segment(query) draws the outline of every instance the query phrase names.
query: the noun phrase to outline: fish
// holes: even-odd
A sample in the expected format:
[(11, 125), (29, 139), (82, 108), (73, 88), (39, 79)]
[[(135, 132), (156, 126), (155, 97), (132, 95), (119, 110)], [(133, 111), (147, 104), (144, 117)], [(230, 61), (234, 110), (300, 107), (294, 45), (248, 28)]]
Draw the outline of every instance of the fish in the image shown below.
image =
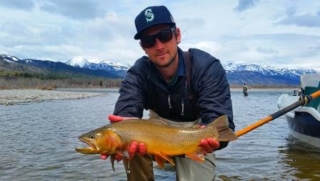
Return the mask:
[(88, 132), (78, 137), (79, 140), (87, 144), (87, 147), (75, 148), (76, 151), (85, 154), (106, 154), (111, 155), (111, 160), (112, 168), (114, 171), (114, 158), (115, 154), (127, 156), (127, 151), (130, 144), (134, 141), (141, 143), (145, 143), (146, 147), (146, 153), (152, 155), (160, 168), (164, 168), (164, 163), (168, 162), (173, 165), (175, 165), (171, 157), (184, 155), (186, 157), (199, 162), (204, 162), (204, 155), (205, 153), (202, 147), (200, 147), (200, 140), (207, 138), (214, 138), (220, 141), (230, 142), (237, 139), (236, 134), (229, 127), (228, 116), (223, 115), (213, 121), (204, 128), (194, 127), (184, 128), (171, 126), (166, 124), (162, 121), (157, 119), (133, 119), (115, 123), (112, 123), (94, 130)]

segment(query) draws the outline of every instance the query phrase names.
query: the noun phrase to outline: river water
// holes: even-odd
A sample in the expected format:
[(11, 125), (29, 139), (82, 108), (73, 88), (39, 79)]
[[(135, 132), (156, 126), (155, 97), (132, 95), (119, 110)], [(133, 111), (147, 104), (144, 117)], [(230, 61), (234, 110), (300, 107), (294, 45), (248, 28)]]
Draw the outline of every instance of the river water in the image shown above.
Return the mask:
[[(109, 159), (105, 161), (100, 159), (99, 155), (83, 155), (76, 152), (73, 148), (84, 145), (76, 138), (81, 134), (90, 130), (104, 125), (108, 123), (106, 116), (112, 113), (118, 94), (115, 90), (106, 90), (102, 96), (76, 100), (58, 100), (35, 103), (30, 103), (8, 106), (0, 106), (0, 181), (47, 180), (87, 180), (126, 180), (125, 171), (121, 163), (115, 164), (116, 172), (112, 172)], [(320, 150), (300, 142), (290, 136), (285, 118), (281, 117), (240, 137), (237, 141), (231, 142), (227, 148), (216, 152), (217, 160), (217, 180), (320, 180)], [(283, 93), (291, 93), (291, 90), (256, 90), (249, 92), (249, 97), (244, 97), (240, 91), (232, 91), (232, 97), (236, 130), (239, 130), (277, 111), (277, 99)], [(170, 168), (164, 171), (155, 168), (156, 180), (167, 181), (175, 179), (175, 174)]]

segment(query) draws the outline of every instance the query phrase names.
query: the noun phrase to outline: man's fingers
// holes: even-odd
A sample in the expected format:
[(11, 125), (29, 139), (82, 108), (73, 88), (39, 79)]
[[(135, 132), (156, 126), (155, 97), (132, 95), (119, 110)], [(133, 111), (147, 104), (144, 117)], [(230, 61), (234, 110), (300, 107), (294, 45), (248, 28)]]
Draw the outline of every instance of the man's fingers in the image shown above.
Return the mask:
[(201, 147), (208, 153), (212, 152), (213, 149), (211, 148), (206, 139), (202, 139), (200, 143)]
[(109, 117), (108, 118), (112, 124), (113, 123), (119, 122), (124, 120), (133, 119), (139, 119), (136, 117), (124, 117), (111, 114), (107, 116)]
[(107, 159), (109, 155), (105, 154), (101, 154), (101, 159), (106, 160)]
[(128, 153), (130, 158), (132, 158), (134, 156), (138, 149), (138, 143), (136, 142), (132, 142), (130, 146), (129, 147)]
[(120, 162), (123, 158), (121, 155), (117, 154), (115, 156), (115, 160), (118, 162)]
[(146, 147), (144, 143), (140, 143), (139, 146), (139, 153), (140, 155), (144, 155), (146, 152)]
[(108, 114), (108, 119), (111, 120), (109, 121), (113, 123), (122, 121), (123, 119), (123, 117), (110, 114), (109, 116)]
[(212, 138), (208, 138), (207, 141), (212, 148), (215, 149), (219, 148), (220, 146), (219, 140), (218, 142), (216, 139)]

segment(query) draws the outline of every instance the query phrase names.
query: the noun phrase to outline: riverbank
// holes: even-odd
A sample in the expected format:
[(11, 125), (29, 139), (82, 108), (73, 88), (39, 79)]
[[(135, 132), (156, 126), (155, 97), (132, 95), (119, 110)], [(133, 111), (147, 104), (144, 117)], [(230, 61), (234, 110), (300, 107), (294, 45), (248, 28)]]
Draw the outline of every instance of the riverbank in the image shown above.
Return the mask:
[(106, 93), (98, 92), (83, 92), (69, 91), (49, 90), (27, 89), (12, 89), (8, 90), (0, 90), (0, 105), (6, 105), (4, 106), (11, 105), (24, 103), (35, 102), (39, 102), (53, 100), (75, 99), (82, 99), (97, 96), (99, 96)]

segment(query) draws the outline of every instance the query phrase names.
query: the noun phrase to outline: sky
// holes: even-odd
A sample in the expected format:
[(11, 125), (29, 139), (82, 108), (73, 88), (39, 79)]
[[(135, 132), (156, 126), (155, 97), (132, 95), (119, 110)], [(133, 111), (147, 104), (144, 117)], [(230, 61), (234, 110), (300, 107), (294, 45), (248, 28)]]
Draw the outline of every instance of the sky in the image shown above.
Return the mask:
[(220, 60), (223, 64), (231, 62), (236, 63), (252, 63), (265, 65), (273, 67), (294, 68), (312, 68), (320, 71), (320, 0), (314, 0), (173, 0), (151, 0), (145, 1), (135, 0), (7, 0), (0, 0), (0, 54), (15, 56), (21, 59), (31, 58), (65, 62), (79, 55), (91, 62), (98, 62), (104, 60), (132, 65), (136, 60), (145, 54), (141, 48), (138, 40), (134, 40), (133, 36), (136, 32), (134, 21), (135, 17), (144, 9), (149, 6), (164, 5), (169, 9), (182, 33), (182, 41), (178, 46), (184, 50), (191, 48), (199, 48), (209, 53)]

